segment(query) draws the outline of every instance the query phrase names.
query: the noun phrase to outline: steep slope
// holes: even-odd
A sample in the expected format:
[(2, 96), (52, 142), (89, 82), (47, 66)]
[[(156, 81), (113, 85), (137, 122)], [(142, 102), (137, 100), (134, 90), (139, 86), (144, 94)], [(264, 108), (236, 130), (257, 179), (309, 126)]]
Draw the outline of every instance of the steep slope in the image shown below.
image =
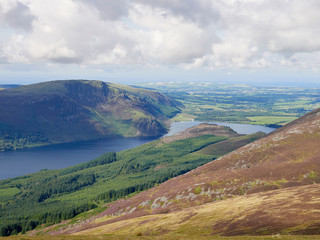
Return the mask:
[(277, 235), (268, 239), (278, 238), (282, 235), (292, 235), (296, 234), (301, 235), (320, 235), (320, 213), (318, 210), (320, 206), (320, 184), (301, 186), (294, 188), (288, 188), (236, 197), (212, 203), (208, 203), (188, 208), (170, 213), (154, 214), (129, 219), (120, 221), (115, 221), (115, 217), (108, 217), (95, 219), (96, 227), (80, 231), (73, 235), (96, 235), (111, 234), (127, 236), (160, 236), (164, 239), (169, 239), (173, 236), (178, 236), (182, 239), (186, 238), (195, 239), (206, 236), (210, 239), (214, 239), (212, 235), (238, 236), (236, 235)]
[[(69, 219), (80, 213), (96, 207), (100, 204), (113, 201), (122, 197), (126, 197), (130, 194), (150, 188), (176, 176), (183, 174), (216, 158), (231, 151), (230, 140), (234, 139), (234, 142), (244, 145), (262, 136), (257, 134), (243, 136), (237, 134), (229, 128), (207, 124), (203, 124), (186, 131), (190, 137), (166, 143), (161, 139), (127, 150), (116, 153), (106, 153), (94, 160), (71, 167), (58, 170), (45, 170), (32, 174), (12, 179), (0, 181), (0, 235), (7, 235), (29, 230), (40, 224), (46, 223), (53, 224), (62, 220)], [(216, 143), (222, 148), (219, 153), (208, 155), (200, 151), (205, 148), (215, 148)], [(101, 212), (100, 207), (96, 211)]]
[(157, 92), (148, 90), (138, 89), (131, 87), (107, 83), (100, 81), (74, 80), (54, 81), (28, 85), (0, 91), (0, 149), (4, 150), (48, 144), (93, 139), (114, 136), (159, 136), (167, 132), (165, 121), (179, 112), (179, 103)]
[[(318, 213), (320, 198), (316, 193), (319, 189), (320, 175), (320, 108), (257, 141), (247, 145), (203, 166), (178, 177), (172, 179), (154, 188), (139, 194), (127, 200), (120, 200), (109, 205), (108, 209), (93, 219), (90, 224), (86, 224), (76, 229), (70, 229), (64, 233), (82, 232), (85, 234), (94, 233), (97, 226), (102, 232), (117, 233), (129, 231), (136, 217), (144, 216), (138, 225), (147, 234), (166, 234), (172, 231), (177, 234), (184, 232), (179, 227), (174, 228), (170, 219), (178, 220), (185, 230), (194, 226), (198, 226), (197, 218), (191, 218), (203, 210), (203, 216), (208, 214), (207, 218), (212, 220), (207, 226), (209, 234), (273, 234), (280, 231), (295, 234), (303, 233), (307, 234), (318, 233), (313, 230), (318, 223), (320, 217)], [(286, 211), (284, 216), (291, 217), (298, 211), (302, 211), (306, 215), (300, 220), (288, 220), (276, 227), (283, 219), (279, 215)], [(260, 208), (265, 204), (279, 209), (272, 218), (264, 212), (267, 208)], [(221, 216), (217, 216), (218, 212), (214, 210), (215, 206), (219, 209), (225, 209), (225, 214), (230, 217), (225, 222)], [(241, 210), (247, 198), (249, 206), (254, 212)], [(213, 204), (210, 211), (204, 207), (195, 208), (193, 207), (207, 203)], [(151, 224), (155, 219), (166, 219), (167, 223), (163, 220), (163, 225)], [(145, 215), (164, 213), (172, 212), (172, 215), (156, 215), (150, 218)], [(238, 200), (224, 200), (232, 197), (246, 195)], [(183, 210), (184, 217), (177, 219), (178, 210)], [(260, 205), (254, 205), (255, 201), (249, 202), (256, 197)], [(233, 211), (237, 211), (242, 214), (232, 217)], [(243, 219), (247, 222), (242, 229), (240, 227)], [(303, 222), (307, 221), (311, 224), (300, 226)], [(273, 199), (283, 199), (283, 201), (273, 201)], [(109, 231), (113, 226), (118, 228)], [(292, 201), (296, 197), (298, 202)], [(256, 225), (260, 222), (265, 224)], [(267, 193), (256, 193), (270, 191)], [(216, 223), (214, 219), (219, 219)]]

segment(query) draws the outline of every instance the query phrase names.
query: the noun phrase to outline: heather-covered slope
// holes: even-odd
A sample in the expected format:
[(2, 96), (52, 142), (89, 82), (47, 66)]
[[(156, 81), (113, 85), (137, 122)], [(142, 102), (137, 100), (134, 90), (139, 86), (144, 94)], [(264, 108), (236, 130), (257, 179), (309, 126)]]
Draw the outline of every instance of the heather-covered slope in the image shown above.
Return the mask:
[(167, 132), (167, 128), (165, 122), (179, 111), (179, 103), (157, 92), (148, 90), (98, 81), (76, 80), (68, 80), (64, 81), (54, 81), (22, 86), (0, 91), (0, 150), (9, 150), (19, 148), (58, 143), (94, 139), (113, 136), (159, 136)]
[[(320, 108), (286, 126), (260, 139), (218, 159), (183, 175), (172, 179), (154, 188), (139, 194), (127, 200), (120, 200), (109, 205), (108, 209), (93, 220), (75, 229), (70, 229), (64, 233), (78, 232), (82, 234), (89, 234), (99, 232), (117, 233), (121, 234), (132, 231), (133, 222), (137, 221), (142, 234), (183, 234), (189, 229), (193, 229), (197, 226), (206, 228), (205, 234), (274, 234), (278, 232), (297, 234), (319, 234), (315, 229), (320, 220), (319, 209), (320, 197), (318, 193), (320, 178)], [(205, 222), (193, 215), (207, 216)], [(162, 221), (163, 225), (151, 224), (158, 220)], [(141, 221), (134, 218), (144, 216)], [(170, 213), (167, 215), (156, 215), (160, 213)], [(221, 210), (224, 209), (224, 214), (220, 215)], [(225, 200), (233, 197), (238, 197), (231, 200)], [(181, 210), (182, 218), (178, 217)], [(278, 211), (271, 211), (274, 207)], [(151, 217), (145, 215), (156, 214)], [(290, 219), (298, 215), (297, 219)], [(196, 207), (203, 204), (211, 204)], [(196, 235), (202, 233), (197, 231)], [(207, 210), (205, 206), (210, 206)], [(215, 210), (216, 205), (219, 210)]]
[[(107, 153), (91, 161), (60, 170), (46, 170), (20, 177), (0, 181), (0, 235), (5, 236), (30, 230), (41, 224), (51, 225), (71, 218), (89, 209), (96, 208), (93, 213), (82, 213), (86, 215), (93, 215), (106, 209), (100, 206), (106, 202), (110, 202), (115, 200), (155, 186), (173, 177), (183, 174), (216, 158), (231, 151), (230, 139), (243, 145), (261, 137), (261, 133), (243, 136), (237, 134), (229, 128), (215, 125), (203, 124), (187, 131), (189, 138), (166, 143), (161, 139), (127, 150), (116, 153)], [(213, 148), (218, 143), (222, 151), (209, 155), (200, 152), (205, 148)]]
[[(116, 217), (111, 216), (103, 218), (99, 218), (95, 220), (97, 227), (81, 231), (73, 235), (96, 235), (111, 234), (129, 236), (160, 236), (164, 239), (169, 239), (175, 236), (197, 239), (199, 237), (210, 237), (210, 239), (214, 239), (213, 235), (231, 236), (244, 235), (279, 235), (272, 238), (278, 239), (282, 235), (320, 235), (320, 213), (318, 210), (320, 206), (320, 184), (301, 186), (293, 188), (287, 188), (242, 196), (239, 196), (221, 201), (213, 202), (187, 208), (169, 213), (155, 214), (140, 217), (125, 219), (124, 216), (122, 221), (115, 221)], [(104, 224), (100, 223), (105, 220)]]

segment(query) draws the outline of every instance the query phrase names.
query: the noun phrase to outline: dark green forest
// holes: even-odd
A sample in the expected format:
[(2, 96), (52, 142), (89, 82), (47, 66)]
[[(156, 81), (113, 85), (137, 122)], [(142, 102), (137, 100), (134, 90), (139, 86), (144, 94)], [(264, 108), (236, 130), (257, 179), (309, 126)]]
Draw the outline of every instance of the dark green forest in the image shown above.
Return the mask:
[[(209, 135), (204, 136), (180, 140), (165, 144), (160, 139), (135, 148), (116, 153), (112, 152), (104, 154), (94, 160), (63, 169), (57, 170), (42, 170), (36, 173), (16, 178), (0, 181), (0, 222), (1, 236), (7, 236), (31, 230), (42, 224), (54, 224), (66, 219), (72, 218), (80, 213), (84, 212), (133, 193), (136, 193), (155, 186), (171, 178), (187, 172), (219, 157), (222, 153), (207, 155), (198, 150), (212, 146), (217, 143), (225, 142), (229, 145), (228, 137)], [(240, 138), (243, 145), (262, 136), (258, 135), (250, 135)], [(226, 147), (226, 153), (231, 149)]]

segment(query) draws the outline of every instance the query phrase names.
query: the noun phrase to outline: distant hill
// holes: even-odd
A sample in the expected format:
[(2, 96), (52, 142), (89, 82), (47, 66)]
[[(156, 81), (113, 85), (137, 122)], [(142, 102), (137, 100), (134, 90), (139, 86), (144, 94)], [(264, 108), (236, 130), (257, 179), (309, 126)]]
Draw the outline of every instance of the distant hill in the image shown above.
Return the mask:
[(2, 89), (6, 89), (13, 88), (21, 86), (22, 85), (14, 84), (0, 84), (0, 91)]
[[(264, 137), (185, 174), (167, 181), (156, 187), (125, 200), (120, 200), (108, 205), (106, 210), (87, 222), (81, 227), (68, 229), (63, 233), (74, 233), (82, 235), (105, 234), (133, 235), (137, 236), (146, 235), (166, 237), (175, 236), (210, 236), (215, 234), (230, 235), (303, 234), (320, 234), (320, 214), (319, 210), (320, 198), (320, 109), (317, 109), (306, 115)], [(202, 148), (198, 153), (210, 152), (210, 149)]]
[(63, 81), (54, 81), (16, 87), (0, 91), (0, 150), (6, 150), (65, 142), (95, 139), (107, 137), (120, 136), (128, 137), (133, 136), (160, 136), (167, 132), (166, 121), (180, 111), (178, 102), (158, 92), (98, 81), (78, 80), (67, 80)]

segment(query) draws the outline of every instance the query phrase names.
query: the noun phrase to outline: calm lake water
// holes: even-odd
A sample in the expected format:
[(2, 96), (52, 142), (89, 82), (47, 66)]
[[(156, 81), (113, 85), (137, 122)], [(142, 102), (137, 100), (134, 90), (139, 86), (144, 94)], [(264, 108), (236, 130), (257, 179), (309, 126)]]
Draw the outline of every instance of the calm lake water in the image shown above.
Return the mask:
[[(269, 133), (276, 129), (272, 128), (258, 125), (240, 124), (233, 123), (215, 122), (207, 122), (205, 123), (210, 123), (229, 127), (235, 131), (240, 134), (250, 134), (255, 133), (260, 131), (265, 133)], [(169, 136), (172, 135), (178, 132), (183, 130), (197, 125), (205, 122), (196, 121), (188, 121), (184, 122), (173, 122), (171, 125), (170, 131), (165, 135)]]
[(0, 180), (19, 176), (38, 171), (42, 169), (58, 169), (63, 168), (92, 160), (106, 152), (116, 151), (114, 152), (136, 147), (145, 143), (155, 140), (155, 138), (116, 138), (114, 139), (104, 139), (60, 144), (13, 151), (0, 152)]
[[(155, 140), (155, 138), (118, 138), (114, 139), (104, 139), (71, 143), (60, 144), (27, 149), (4, 152), (0, 152), (0, 180), (19, 176), (38, 171), (42, 169), (56, 169), (63, 168), (91, 160), (106, 152), (114, 151), (116, 152), (127, 149), (136, 147), (142, 144)], [(275, 129), (261, 126), (241, 124), (221, 123), (217, 123), (215, 124), (229, 126), (234, 130), (241, 134), (249, 134), (260, 131), (268, 133)], [(169, 133), (166, 135), (170, 135), (196, 125), (202, 122), (192, 121), (194, 122), (178, 122), (172, 123)]]

